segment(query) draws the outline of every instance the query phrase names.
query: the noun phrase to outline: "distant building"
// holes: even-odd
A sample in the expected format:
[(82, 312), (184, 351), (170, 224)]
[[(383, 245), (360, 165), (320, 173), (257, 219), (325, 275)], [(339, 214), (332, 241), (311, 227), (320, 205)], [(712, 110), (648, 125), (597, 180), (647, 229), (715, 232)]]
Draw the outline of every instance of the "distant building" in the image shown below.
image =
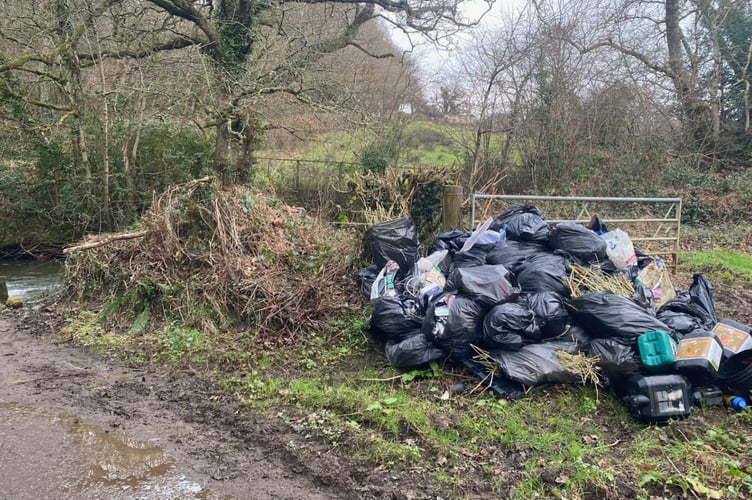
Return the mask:
[(470, 125), (474, 124), (476, 120), (474, 116), (470, 114), (447, 114), (442, 118), (447, 124), (456, 125)]

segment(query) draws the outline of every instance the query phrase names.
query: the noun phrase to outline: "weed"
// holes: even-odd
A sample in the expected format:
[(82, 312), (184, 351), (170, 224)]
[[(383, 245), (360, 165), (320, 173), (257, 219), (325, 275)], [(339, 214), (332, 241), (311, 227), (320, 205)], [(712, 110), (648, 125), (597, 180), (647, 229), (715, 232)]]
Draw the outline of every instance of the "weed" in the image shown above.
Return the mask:
[(128, 338), (124, 336), (106, 332), (102, 326), (99, 316), (93, 312), (83, 311), (76, 316), (69, 319), (66, 324), (59, 332), (56, 337), (58, 341), (65, 342), (71, 342), (77, 345), (91, 349), (98, 354), (102, 355), (106, 355), (112, 352), (121, 351), (125, 350), (128, 344)]
[(185, 357), (193, 357), (205, 353), (208, 349), (208, 342), (205, 334), (193, 328), (185, 327), (181, 327), (173, 324), (165, 327), (162, 333), (162, 342), (165, 348), (168, 360), (173, 363)]

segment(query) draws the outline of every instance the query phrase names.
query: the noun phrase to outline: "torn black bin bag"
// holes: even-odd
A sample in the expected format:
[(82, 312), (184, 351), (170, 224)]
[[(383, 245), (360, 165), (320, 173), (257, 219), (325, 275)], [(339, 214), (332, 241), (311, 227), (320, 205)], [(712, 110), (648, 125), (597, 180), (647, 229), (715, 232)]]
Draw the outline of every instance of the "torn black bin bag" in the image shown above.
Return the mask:
[(587, 228), (595, 232), (596, 234), (601, 235), (609, 231), (605, 223), (599, 214), (594, 214), (589, 222), (584, 226)]
[(518, 266), (522, 264), (527, 257), (537, 253), (550, 253), (549, 248), (545, 244), (534, 242), (525, 242), (513, 240), (503, 239), (494, 245), (492, 249), (487, 253), (486, 263), (492, 265), (500, 264), (505, 266), (510, 272), (515, 273)]
[(528, 390), (520, 384), (512, 381), (498, 374), (495, 369), (489, 370), (488, 366), (474, 359), (468, 359), (463, 361), (463, 366), (480, 380), (479, 386), (489, 389), (499, 396), (511, 400), (518, 400), (538, 390), (549, 386), (549, 384), (544, 384)]
[(499, 231), (505, 224), (508, 225), (509, 221), (517, 215), (529, 213), (536, 215), (542, 218), (543, 216), (542, 212), (535, 206), (522, 204), (513, 204), (508, 207), (492, 221), (489, 229), (496, 231)]
[(482, 341), (482, 322), (488, 308), (470, 296), (458, 295), (449, 293), (443, 295), (428, 306), (421, 330), (425, 336), (447, 352), (453, 359), (460, 361), (472, 357), (476, 353), (471, 345), (479, 346)]
[(548, 291), (533, 293), (523, 293), (517, 300), (520, 304), (525, 304), (528, 308), (534, 312), (535, 316), (543, 337), (550, 338), (557, 337), (563, 333), (567, 328), (570, 322), (570, 318), (569, 313), (565, 306), (563, 297), (557, 293)]
[(558, 350), (573, 354), (578, 351), (576, 344), (559, 341), (526, 345), (517, 351), (493, 350), (489, 352), (503, 376), (526, 387), (532, 387), (546, 383), (572, 383), (581, 381), (581, 377), (575, 373), (565, 368), (560, 362), (556, 353)]
[(420, 367), (434, 361), (440, 360), (447, 357), (445, 352), (435, 345), (422, 334), (418, 334), (399, 341), (392, 340), (388, 341), (385, 347), (385, 352), (387, 359), (392, 366), (402, 369), (407, 369)]
[(513, 282), (514, 278), (508, 270), (502, 265), (483, 265), (474, 267), (456, 269), (449, 274), (444, 289), (448, 292), (456, 292), (469, 297), (479, 302), (487, 309), (502, 303), (515, 300), (521, 291)]
[(510, 302), (493, 307), (486, 315), (483, 322), (483, 347), (491, 349), (519, 350), (524, 345), (538, 342), (541, 337), (541, 331), (536, 321), (535, 314), (525, 306), (517, 303)]
[(518, 266), (515, 273), (517, 281), (523, 292), (532, 293), (550, 291), (567, 298), (571, 294), (566, 281), (569, 270), (570, 257), (557, 251), (553, 253), (538, 253), (530, 256)]
[(384, 296), (371, 300), (371, 314), (368, 331), (378, 338), (399, 341), (412, 336), (421, 331), (423, 319), (420, 313), (420, 307), (413, 299), (387, 296)]
[(480, 246), (476, 248), (477, 244), (471, 249), (472, 251), (458, 257), (455, 265), (455, 257), (471, 235), (471, 232), (456, 229), (439, 234), (429, 247), (429, 255), (439, 251), (445, 250), (449, 251), (440, 266), (443, 272), (448, 273), (456, 267), (470, 267), (484, 264), (486, 255), (491, 246)]
[(405, 277), (412, 271), (415, 263), (420, 256), (420, 245), (417, 238), (417, 229), (411, 216), (372, 225), (367, 230), (365, 236), (368, 248), (375, 264), (381, 269), (390, 259), (398, 263), (400, 270), (397, 276)]
[(533, 213), (523, 213), (513, 217), (507, 222), (506, 238), (519, 241), (532, 241), (547, 244), (550, 230), (549, 226), (542, 217)]
[(694, 320), (698, 326), (711, 331), (717, 322), (712, 293), (712, 284), (700, 273), (694, 273), (693, 282), (687, 292), (678, 293), (677, 297), (667, 302), (659, 309), (657, 316), (674, 322), (678, 326), (677, 330), (684, 334), (689, 333), (699, 328), (690, 329)]
[(673, 334), (670, 328), (650, 313), (628, 298), (618, 295), (605, 292), (591, 292), (578, 297), (570, 299), (567, 304), (574, 321), (585, 329), (591, 337), (612, 338), (618, 338), (625, 342), (633, 341), (641, 334), (657, 330)]
[(638, 284), (634, 286), (634, 292), (629, 299), (631, 300), (655, 316), (654, 301), (653, 290), (642, 284)]
[(607, 260), (607, 245), (604, 239), (593, 231), (577, 223), (571, 222), (561, 222), (551, 229), (548, 239), (549, 246), (553, 249), (564, 250), (575, 258), (580, 264), (585, 265), (591, 262), (601, 262)]

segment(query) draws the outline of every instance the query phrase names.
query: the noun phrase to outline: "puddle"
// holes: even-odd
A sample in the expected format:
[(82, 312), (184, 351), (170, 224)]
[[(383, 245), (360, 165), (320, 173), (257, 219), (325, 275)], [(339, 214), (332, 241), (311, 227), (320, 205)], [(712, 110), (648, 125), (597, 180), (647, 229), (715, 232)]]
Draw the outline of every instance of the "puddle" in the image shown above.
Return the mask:
[(159, 499), (167, 498), (198, 499), (218, 498), (200, 486), (177, 472), (175, 459), (165, 453), (160, 447), (153, 444), (136, 440), (122, 433), (106, 430), (100, 426), (85, 422), (73, 415), (53, 409), (34, 408), (15, 403), (0, 403), (0, 409), (22, 417), (28, 424), (44, 426), (49, 432), (58, 429), (79, 457), (75, 473), (62, 477), (56, 489), (66, 496), (80, 498)]

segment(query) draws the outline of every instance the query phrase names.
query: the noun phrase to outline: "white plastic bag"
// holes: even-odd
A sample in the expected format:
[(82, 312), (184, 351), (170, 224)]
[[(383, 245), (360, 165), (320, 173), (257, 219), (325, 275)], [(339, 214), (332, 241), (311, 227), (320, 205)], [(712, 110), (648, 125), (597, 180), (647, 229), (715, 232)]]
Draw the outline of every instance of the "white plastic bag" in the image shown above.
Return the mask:
[(607, 256), (619, 270), (623, 271), (632, 266), (637, 264), (637, 259), (632, 242), (627, 233), (619, 229), (604, 233), (601, 237), (607, 242)]
[(406, 291), (421, 302), (426, 306), (431, 297), (440, 293), (445, 285), (446, 279), (439, 266), (448, 253), (448, 250), (441, 250), (433, 253), (426, 257), (422, 257), (417, 260), (412, 279), (411, 277), (406, 287)]
[(399, 269), (399, 265), (395, 261), (389, 260), (386, 264), (380, 271), (373, 283), (371, 288), (370, 299), (372, 300), (382, 296), (389, 296), (393, 297), (397, 296), (397, 292), (395, 288), (395, 282), (394, 282), (396, 274)]

